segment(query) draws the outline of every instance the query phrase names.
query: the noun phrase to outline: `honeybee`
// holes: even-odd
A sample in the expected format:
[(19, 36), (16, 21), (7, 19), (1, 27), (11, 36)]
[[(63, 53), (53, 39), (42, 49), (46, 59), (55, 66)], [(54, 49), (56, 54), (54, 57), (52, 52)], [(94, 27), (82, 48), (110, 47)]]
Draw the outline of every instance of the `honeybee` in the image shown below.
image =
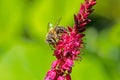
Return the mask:
[(57, 43), (60, 38), (60, 37), (67, 29), (66, 28), (62, 26), (58, 26), (59, 23), (61, 19), (61, 17), (57, 22), (55, 26), (53, 28), (51, 23), (48, 23), (49, 30), (46, 36), (46, 42), (53, 47), (55, 47)]

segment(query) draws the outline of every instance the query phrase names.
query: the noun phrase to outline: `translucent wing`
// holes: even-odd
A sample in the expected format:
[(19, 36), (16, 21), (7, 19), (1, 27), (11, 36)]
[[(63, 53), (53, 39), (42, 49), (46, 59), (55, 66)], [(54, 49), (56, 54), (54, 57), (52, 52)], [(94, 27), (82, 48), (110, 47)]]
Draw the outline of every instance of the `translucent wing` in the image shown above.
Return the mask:
[(53, 24), (49, 22), (47, 28), (47, 32), (49, 32), (52, 28), (53, 30)]
[(56, 25), (57, 27), (60, 22), (62, 18), (61, 16), (56, 23), (54, 27), (53, 28), (53, 24), (50, 22), (49, 22), (47, 27), (47, 31), (48, 33), (51, 29), (56, 28)]
[(55, 27), (58, 26), (62, 18), (61, 16), (56, 23), (55, 26)]

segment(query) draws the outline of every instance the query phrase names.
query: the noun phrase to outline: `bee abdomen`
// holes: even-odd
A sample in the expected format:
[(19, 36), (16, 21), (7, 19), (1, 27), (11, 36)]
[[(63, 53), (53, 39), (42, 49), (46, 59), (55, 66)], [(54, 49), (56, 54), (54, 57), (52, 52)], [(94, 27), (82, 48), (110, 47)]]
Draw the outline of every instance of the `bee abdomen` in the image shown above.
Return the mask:
[(56, 33), (59, 34), (63, 33), (68, 30), (64, 27), (60, 26), (59, 25), (56, 29)]

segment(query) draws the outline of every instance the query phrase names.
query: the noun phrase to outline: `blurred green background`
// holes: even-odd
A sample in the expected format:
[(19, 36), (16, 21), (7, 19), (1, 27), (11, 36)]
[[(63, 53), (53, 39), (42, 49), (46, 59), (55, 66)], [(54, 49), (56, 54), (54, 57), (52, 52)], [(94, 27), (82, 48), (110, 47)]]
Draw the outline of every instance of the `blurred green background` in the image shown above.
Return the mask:
[[(74, 23), (73, 16), (75, 14), (79, 11), (80, 5), (83, 0), (0, 0), (0, 80), (43, 80), (46, 73), (50, 68), (52, 61), (56, 58), (52, 56), (53, 51), (50, 49), (49, 45), (45, 43), (45, 36), (47, 32), (47, 26), (48, 22), (52, 22), (54, 25), (61, 16), (62, 18), (60, 25), (69, 26), (67, 25), (73, 26)], [(94, 8), (95, 10), (91, 16), (92, 22), (87, 25), (87, 27), (85, 41), (87, 43), (84, 51), (84, 55), (82, 56), (83, 60), (80, 62), (75, 62), (75, 64), (73, 68), (72, 76), (72, 80), (120, 80), (120, 0), (97, 0), (97, 4)]]

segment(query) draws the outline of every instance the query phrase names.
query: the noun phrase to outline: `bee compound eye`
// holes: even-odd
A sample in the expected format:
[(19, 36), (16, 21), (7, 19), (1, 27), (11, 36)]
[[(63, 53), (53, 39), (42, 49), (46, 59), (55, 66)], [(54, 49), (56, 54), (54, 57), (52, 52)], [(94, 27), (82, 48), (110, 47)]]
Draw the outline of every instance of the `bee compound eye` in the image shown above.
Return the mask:
[(49, 42), (52, 42), (52, 40), (50, 39), (46, 40)]

